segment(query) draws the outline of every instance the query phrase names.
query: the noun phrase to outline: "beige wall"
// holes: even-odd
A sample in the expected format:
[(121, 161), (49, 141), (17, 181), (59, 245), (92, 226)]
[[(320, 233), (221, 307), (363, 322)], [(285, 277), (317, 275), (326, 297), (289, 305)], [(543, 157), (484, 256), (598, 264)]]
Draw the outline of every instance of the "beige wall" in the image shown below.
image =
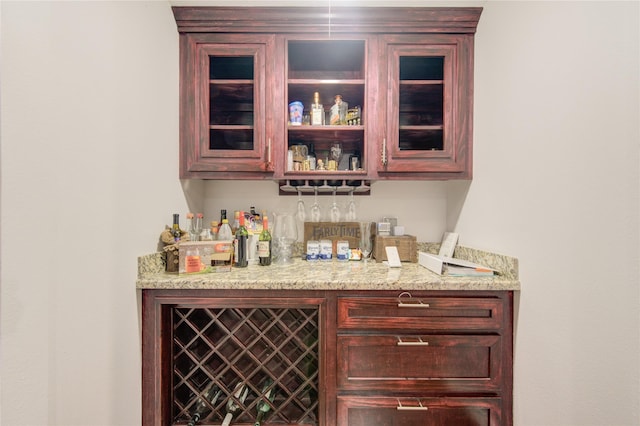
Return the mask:
[[(213, 218), (222, 207), (232, 210), (254, 205), (270, 210), (294, 209), (295, 197), (277, 197), (277, 186), (270, 182), (180, 182), (177, 177), (178, 121), (178, 46), (176, 29), (169, 2), (1, 2), (1, 30), (1, 253), (0, 288), (1, 374), (0, 423), (8, 425), (136, 425), (140, 418), (140, 369), (139, 310), (135, 285), (137, 256), (154, 251), (159, 232), (175, 212), (200, 209)], [(639, 11), (638, 2), (481, 2), (464, 2), (485, 7), (477, 32), (475, 96), (475, 174), (473, 182), (378, 182), (371, 196), (357, 199), (362, 218), (374, 219), (393, 213), (419, 240), (437, 240), (445, 229), (458, 230), (463, 244), (520, 257), (522, 289), (518, 304), (515, 369), (515, 417), (517, 425), (634, 425), (640, 423), (640, 393), (639, 150)], [(442, 5), (416, 0), (367, 2), (376, 5)], [(265, 1), (250, 4), (288, 5), (295, 2)]]

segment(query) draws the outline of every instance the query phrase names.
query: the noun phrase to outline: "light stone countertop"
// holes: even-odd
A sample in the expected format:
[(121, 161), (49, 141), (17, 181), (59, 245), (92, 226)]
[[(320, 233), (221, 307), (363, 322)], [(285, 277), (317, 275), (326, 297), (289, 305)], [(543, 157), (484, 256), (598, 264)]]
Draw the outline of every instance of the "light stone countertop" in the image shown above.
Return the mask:
[(440, 276), (416, 263), (403, 262), (402, 268), (389, 268), (386, 264), (372, 260), (366, 261), (324, 261), (308, 262), (296, 257), (293, 264), (283, 266), (273, 264), (269, 266), (250, 265), (246, 268), (232, 268), (230, 272), (220, 272), (204, 274), (184, 275), (164, 272), (164, 265), (161, 252), (138, 258), (139, 274), (136, 284), (137, 289), (253, 289), (320, 290), (520, 290), (520, 283), (518, 277), (518, 261), (514, 258), (466, 248), (458, 248), (454, 256), (479, 263), (496, 269), (502, 274), (491, 277), (460, 277)]

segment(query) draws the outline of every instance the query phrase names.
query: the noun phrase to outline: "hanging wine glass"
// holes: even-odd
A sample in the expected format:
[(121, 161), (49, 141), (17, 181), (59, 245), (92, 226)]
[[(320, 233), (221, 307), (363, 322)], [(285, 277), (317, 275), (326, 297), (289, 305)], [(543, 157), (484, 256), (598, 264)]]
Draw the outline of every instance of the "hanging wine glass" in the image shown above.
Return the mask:
[(350, 191), (350, 200), (348, 204), (347, 209), (345, 220), (348, 221), (355, 221), (357, 217), (356, 204), (355, 205), (354, 194), (354, 190)]
[(339, 222), (340, 220), (341, 213), (339, 208), (337, 204), (336, 195), (337, 190), (338, 189), (334, 188), (333, 193), (333, 201), (332, 205), (330, 209), (330, 218), (331, 222)]
[(318, 187), (314, 188), (314, 204), (312, 205), (310, 213), (311, 213), (311, 221), (314, 222), (320, 222), (321, 218), (321, 211), (320, 207), (318, 203), (317, 194), (317, 188)]
[(297, 208), (296, 217), (299, 222), (304, 223), (306, 218), (306, 209), (304, 201), (303, 202), (301, 194), (302, 195), (300, 190), (298, 190), (298, 195)]

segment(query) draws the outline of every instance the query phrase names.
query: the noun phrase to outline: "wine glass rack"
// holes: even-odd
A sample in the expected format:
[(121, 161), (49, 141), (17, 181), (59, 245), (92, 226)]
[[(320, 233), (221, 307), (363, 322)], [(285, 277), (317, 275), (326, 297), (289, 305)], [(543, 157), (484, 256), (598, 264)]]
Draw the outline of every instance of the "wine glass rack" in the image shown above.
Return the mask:
[[(276, 308), (264, 307), (255, 308), (233, 307), (210, 308), (177, 306), (172, 309), (172, 339), (173, 379), (172, 417), (174, 425), (187, 425), (198, 408), (206, 407), (197, 424), (221, 424), (227, 413), (229, 402), (239, 407), (233, 416), (232, 425), (253, 425), (259, 408), (259, 404), (269, 403), (269, 410), (264, 417), (262, 424), (283, 424), (318, 425), (318, 363), (319, 312), (317, 306)], [(217, 385), (218, 397), (207, 399), (207, 391)], [(243, 386), (248, 390), (246, 398), (239, 398), (236, 390)], [(270, 399), (264, 396), (271, 390), (276, 396)]]

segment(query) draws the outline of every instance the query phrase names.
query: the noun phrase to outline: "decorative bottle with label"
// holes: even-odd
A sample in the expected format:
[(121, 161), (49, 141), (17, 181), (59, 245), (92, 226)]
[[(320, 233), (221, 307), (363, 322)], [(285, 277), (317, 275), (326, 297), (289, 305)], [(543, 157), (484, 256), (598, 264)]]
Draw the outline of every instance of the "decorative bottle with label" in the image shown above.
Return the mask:
[(319, 92), (315, 92), (313, 102), (311, 106), (311, 125), (325, 125), (325, 113), (323, 105), (320, 102), (320, 97)]
[(181, 235), (181, 231), (179, 225), (179, 214), (173, 214), (173, 224), (172, 229), (171, 231), (174, 238), (175, 243), (176, 242), (180, 241)]
[(236, 231), (235, 236), (235, 245), (234, 249), (235, 253), (235, 259), (234, 266), (239, 267), (248, 267), (248, 232), (245, 226), (244, 219), (244, 212), (240, 210), (239, 215), (239, 225)]
[(262, 221), (263, 227), (262, 231), (259, 236), (258, 248), (259, 264), (263, 266), (267, 266), (271, 264), (272, 259), (271, 248), (272, 237), (268, 228), (268, 217), (263, 215)]

